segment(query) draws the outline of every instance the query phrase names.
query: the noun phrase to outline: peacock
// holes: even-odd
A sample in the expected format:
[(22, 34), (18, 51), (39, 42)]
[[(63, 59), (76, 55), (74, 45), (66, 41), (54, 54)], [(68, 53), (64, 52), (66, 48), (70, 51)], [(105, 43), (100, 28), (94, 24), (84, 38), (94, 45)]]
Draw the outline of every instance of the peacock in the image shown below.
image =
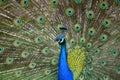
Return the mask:
[(120, 0), (0, 0), (0, 80), (120, 80)]

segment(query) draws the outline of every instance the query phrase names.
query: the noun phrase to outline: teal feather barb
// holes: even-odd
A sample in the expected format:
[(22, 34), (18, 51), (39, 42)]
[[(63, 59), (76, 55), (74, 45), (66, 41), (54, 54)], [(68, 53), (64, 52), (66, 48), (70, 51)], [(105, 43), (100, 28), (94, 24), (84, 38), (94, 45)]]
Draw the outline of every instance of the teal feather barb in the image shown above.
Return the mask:
[[(71, 80), (69, 79), (78, 80), (120, 80), (120, 0), (62, 0), (0, 0), (0, 80), (58, 80), (62, 78), (64, 80)], [(66, 47), (59, 45), (60, 42), (64, 41), (65, 38), (66, 43)], [(58, 39), (58, 36), (62, 36), (60, 35), (64, 35), (64, 39)], [(66, 55), (65, 55), (64, 59), (62, 59), (64, 50)], [(55, 41), (56, 37), (58, 40), (57, 42)], [(63, 53), (62, 51), (63, 48)]]

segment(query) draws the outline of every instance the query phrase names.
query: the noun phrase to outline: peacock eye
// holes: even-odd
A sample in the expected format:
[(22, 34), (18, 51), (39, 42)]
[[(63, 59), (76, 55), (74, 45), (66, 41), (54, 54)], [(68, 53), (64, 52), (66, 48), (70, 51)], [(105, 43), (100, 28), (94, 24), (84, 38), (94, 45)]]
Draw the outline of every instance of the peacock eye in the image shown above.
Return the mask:
[(68, 11), (69, 14), (72, 14), (72, 11)]
[(105, 6), (105, 4), (102, 4), (102, 6)]
[(91, 10), (89, 11), (88, 12), (87, 10), (86, 15), (89, 20), (92, 20), (94, 17), (95, 16), (93, 11)]
[(71, 39), (70, 41), (70, 45), (71, 47), (75, 46), (76, 43), (74, 39)]
[(50, 51), (48, 47), (44, 47), (46, 48), (42, 49), (42, 53), (46, 56), (49, 55)]
[(17, 22), (19, 25), (21, 22), (20, 18)]
[(44, 22), (44, 18), (40, 18), (40, 22), (43, 23)]
[(116, 3), (120, 3), (120, 0), (116, 0)]
[(29, 3), (26, 1), (24, 1), (24, 4), (27, 5)]
[(24, 7), (28, 7), (29, 5), (29, 0), (21, 0), (21, 6)]
[(13, 44), (15, 47), (19, 47), (22, 43), (23, 42), (19, 40), (15, 40)]
[(109, 76), (107, 75), (103, 75), (103, 79), (105, 80), (109, 80)]
[(75, 32), (79, 32), (81, 29), (81, 25), (79, 24), (75, 24), (73, 29), (74, 29)]
[(24, 51), (23, 53), (22, 51), (21, 57), (26, 58), (30, 55), (30, 53), (26, 51)]
[(59, 1), (57, 0), (50, 0), (50, 2), (52, 7), (57, 7), (59, 5)]
[(92, 62), (92, 58), (88, 58), (87, 61), (87, 63), (91, 63)]
[(22, 20), (18, 18), (16, 19), (14, 19), (14, 24), (17, 26), (21, 26), (22, 24)]
[(35, 63), (30, 63), (29, 66), (29, 68), (35, 68), (37, 64)]
[(68, 16), (72, 16), (74, 13), (74, 9), (72, 8), (67, 8), (66, 11), (66, 15)]
[(53, 4), (56, 4), (58, 2), (54, 1), (53, 0)]
[(84, 80), (84, 75), (80, 75), (79, 79), (82, 80)]
[(46, 20), (44, 16), (38, 16), (37, 18), (37, 22), (39, 23), (43, 23), (41, 24), (45, 23)]
[(15, 59), (12, 58), (7, 58), (6, 61), (7, 64), (12, 64), (13, 60)]
[(0, 54), (3, 53), (4, 49), (3, 47), (0, 47)]
[(106, 18), (106, 19), (103, 20), (102, 25), (105, 27), (109, 27), (111, 23), (111, 20)]
[(2, 48), (0, 48), (0, 51), (2, 51)]
[(120, 53), (116, 50), (112, 50), (112, 52), (111, 52), (113, 56), (116, 56)]
[(103, 59), (100, 63), (101, 66), (105, 66), (106, 64), (106, 63)]
[(106, 1), (103, 1), (102, 3), (101, 1), (100, 8), (103, 10), (108, 8), (108, 3)]
[(100, 36), (100, 40), (102, 41), (106, 41), (107, 39), (107, 35), (103, 34)]
[(89, 16), (92, 16), (91, 12), (90, 14), (89, 12)]
[(83, 1), (81, 0), (75, 0), (76, 5), (77, 4), (79, 4)]
[(89, 65), (88, 68), (91, 72), (93, 70), (93, 66), (91, 65)]
[(86, 48), (89, 49), (91, 48), (92, 44), (91, 43), (87, 43)]
[(7, 0), (2, 0), (3, 3), (6, 3)]
[(58, 63), (58, 59), (57, 58), (53, 58), (51, 61), (52, 65), (56, 65)]
[(100, 53), (100, 50), (98, 49), (97, 48), (94, 52), (96, 55)]
[(48, 69), (46, 70), (45, 70), (44, 74), (47, 75), (49, 75), (51, 72), (52, 71)]
[(80, 40), (80, 43), (83, 44), (87, 41), (86, 40), (83, 36)]
[(88, 34), (91, 36), (93, 36), (95, 32), (94, 28), (90, 28), (88, 31)]
[(117, 73), (120, 74), (120, 67), (117, 67), (116, 70)]
[(19, 70), (15, 72), (15, 76), (17, 77), (21, 76), (22, 72), (22, 70)]
[(35, 43), (42, 43), (43, 42), (43, 38), (39, 37), (38, 37), (36, 38), (35, 39)]
[(21, 74), (20, 70), (18, 73), (19, 74)]

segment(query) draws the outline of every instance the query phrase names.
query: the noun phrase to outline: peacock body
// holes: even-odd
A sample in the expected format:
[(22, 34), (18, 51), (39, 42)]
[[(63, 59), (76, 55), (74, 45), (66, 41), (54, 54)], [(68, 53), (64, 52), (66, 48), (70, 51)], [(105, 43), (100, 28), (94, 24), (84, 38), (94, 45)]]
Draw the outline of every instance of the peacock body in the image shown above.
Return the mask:
[(87, 0), (89, 1), (81, 0), (0, 0), (0, 80), (120, 80), (120, 0)]
[(57, 37), (57, 41), (59, 42), (59, 45), (61, 45), (61, 48), (59, 61), (59, 65), (58, 68), (59, 66), (58, 73), (58, 80), (73, 80), (73, 76), (74, 78), (73, 74), (69, 68), (67, 60), (67, 53), (66, 46), (66, 42), (64, 38), (65, 37), (61, 35)]

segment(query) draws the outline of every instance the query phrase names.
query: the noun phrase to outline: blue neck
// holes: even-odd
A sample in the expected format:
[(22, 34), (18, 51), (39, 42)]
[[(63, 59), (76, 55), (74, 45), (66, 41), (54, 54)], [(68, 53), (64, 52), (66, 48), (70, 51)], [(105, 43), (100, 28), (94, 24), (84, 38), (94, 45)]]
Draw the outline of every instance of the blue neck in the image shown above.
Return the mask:
[[(69, 69), (68, 68), (67, 55), (66, 44), (62, 44), (64, 45), (61, 45), (60, 58), (59, 63), (60, 61), (59, 66), (61, 68)], [(63, 67), (63, 65), (64, 65), (64, 66)]]
[(73, 75), (71, 71), (68, 66), (67, 57), (67, 55), (66, 44), (62, 44), (61, 47), (60, 55), (59, 62), (58, 75), (58, 80), (73, 80)]

